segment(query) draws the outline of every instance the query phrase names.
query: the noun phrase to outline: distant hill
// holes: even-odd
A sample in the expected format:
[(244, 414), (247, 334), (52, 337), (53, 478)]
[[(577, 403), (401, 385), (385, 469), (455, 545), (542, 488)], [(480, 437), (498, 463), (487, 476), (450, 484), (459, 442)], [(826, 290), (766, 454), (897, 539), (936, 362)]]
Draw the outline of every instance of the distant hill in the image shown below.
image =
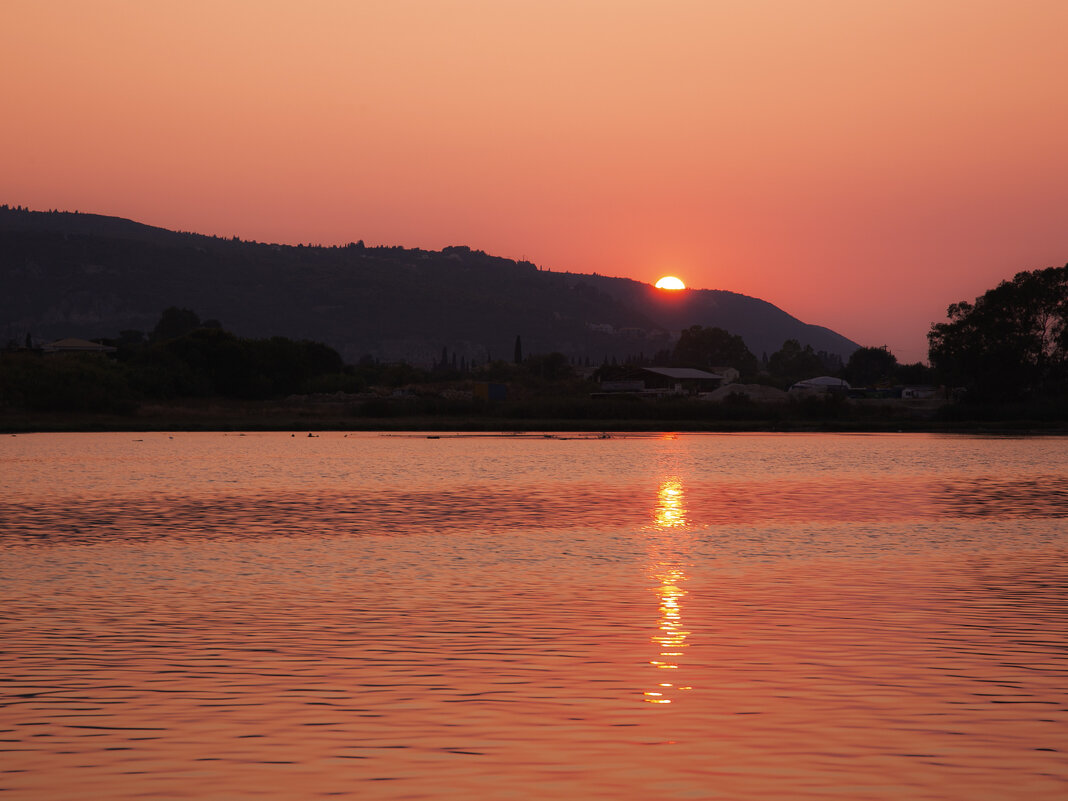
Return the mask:
[(741, 336), (756, 355), (777, 351), (787, 338), (846, 358), (859, 345), (826, 328), (805, 324), (766, 301), (722, 290), (690, 290), (671, 294), (630, 279), (539, 270), (533, 263), (499, 258), (462, 246), (433, 251), (395, 247), (364, 247), (361, 242), (339, 247), (282, 246), (169, 231), (120, 218), (68, 212), (37, 212), (0, 207), (0, 337), (21, 341), (29, 331), (36, 339), (111, 337), (126, 329), (151, 330), (167, 306), (189, 307), (204, 319), (213, 318), (240, 335), (258, 337), (277, 335), (318, 340), (332, 345), (351, 363), (365, 355), (428, 365), (444, 348), (476, 362), (512, 356), (515, 337), (521, 335), (525, 354), (555, 351), (593, 362), (668, 349), (680, 330), (691, 325), (719, 326)]

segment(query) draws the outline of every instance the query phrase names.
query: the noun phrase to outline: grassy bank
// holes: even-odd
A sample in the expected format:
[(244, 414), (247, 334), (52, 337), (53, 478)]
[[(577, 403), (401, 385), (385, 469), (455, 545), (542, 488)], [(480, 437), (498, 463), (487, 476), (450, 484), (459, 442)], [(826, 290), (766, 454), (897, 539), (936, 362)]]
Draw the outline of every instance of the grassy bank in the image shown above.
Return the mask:
[(1068, 420), (1045, 409), (995, 409), (984, 407), (947, 409), (867, 407), (840, 403), (730, 406), (719, 404), (684, 402), (665, 404), (608, 404), (592, 402), (505, 404), (491, 406), (439, 405), (430, 408), (412, 403), (380, 404), (367, 409), (343, 403), (304, 403), (207, 399), (194, 402), (144, 405), (129, 413), (51, 412), (8, 411), (0, 414), (0, 433), (126, 431), (427, 431), (464, 432), (524, 431), (837, 432), (884, 432), (1037, 433), (1068, 434)]

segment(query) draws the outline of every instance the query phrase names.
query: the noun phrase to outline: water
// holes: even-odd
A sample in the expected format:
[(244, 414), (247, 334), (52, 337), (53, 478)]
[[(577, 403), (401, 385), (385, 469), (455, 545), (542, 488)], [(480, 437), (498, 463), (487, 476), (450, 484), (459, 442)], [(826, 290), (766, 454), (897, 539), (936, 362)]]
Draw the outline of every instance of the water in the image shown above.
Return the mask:
[(691, 435), (597, 439), (337, 435), (124, 434), (32, 435), (0, 439), (0, 796), (8, 799), (159, 798), (224, 799), (362, 798), (1061, 799), (1068, 797), (1068, 446), (1065, 440), (904, 435)]

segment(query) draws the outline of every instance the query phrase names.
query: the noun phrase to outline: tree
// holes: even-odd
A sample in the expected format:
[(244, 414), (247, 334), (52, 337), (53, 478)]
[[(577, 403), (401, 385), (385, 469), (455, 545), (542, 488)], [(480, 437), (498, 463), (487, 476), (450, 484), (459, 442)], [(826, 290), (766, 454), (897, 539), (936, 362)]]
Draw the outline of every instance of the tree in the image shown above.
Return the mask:
[(517, 335), (515, 340), (514, 351), (514, 364), (521, 364), (523, 360), (523, 355), (521, 339), (520, 335)]
[(182, 337), (168, 340), (136, 354), (131, 364), (140, 389), (149, 395), (162, 397), (207, 396), (214, 394), (237, 398), (254, 399), (305, 392), (311, 387), (321, 387), (339, 383), (344, 364), (339, 354), (326, 344), (310, 341), (296, 341), (283, 337), (264, 339), (244, 339), (224, 330), (199, 328)]
[(768, 362), (768, 371), (774, 376), (788, 383), (794, 382), (819, 375), (825, 371), (823, 362), (810, 345), (801, 346), (799, 340), (791, 339), (785, 341), (781, 349), (770, 356)]
[(574, 377), (574, 372), (566, 356), (558, 352), (553, 352), (548, 354), (529, 356), (523, 364), (523, 369), (528, 375), (537, 377), (543, 380), (552, 381), (558, 381)]
[(124, 356), (128, 356), (131, 351), (135, 351), (144, 347), (146, 343), (145, 333), (143, 331), (134, 329), (123, 329), (119, 334), (118, 338), (107, 343), (116, 346), (122, 354), (120, 358)]
[(913, 385), (925, 385), (934, 383), (933, 368), (919, 362), (912, 363), (899, 364), (896, 371), (896, 380), (898, 384)]
[(740, 374), (746, 376), (756, 374), (759, 369), (759, 362), (745, 344), (742, 338), (717, 327), (705, 327), (695, 325), (682, 331), (672, 353), (672, 361), (675, 365), (706, 369), (732, 367), (738, 370)]
[(202, 326), (198, 315), (189, 309), (171, 306), (164, 310), (159, 321), (153, 330), (150, 337), (153, 342), (161, 342), (179, 338)]
[(854, 386), (861, 387), (870, 387), (894, 384), (898, 363), (896, 358), (885, 345), (880, 347), (860, 347), (851, 354), (844, 370), (846, 379)]
[(1062, 267), (1020, 272), (1010, 281), (1004, 281), (970, 303), (963, 301), (949, 305), (947, 312), (948, 322), (933, 324), (928, 336), (930, 362), (944, 381), (968, 387), (975, 397), (994, 400), (1009, 400), (1044, 395), (1064, 394), (1068, 387), (1068, 268)]

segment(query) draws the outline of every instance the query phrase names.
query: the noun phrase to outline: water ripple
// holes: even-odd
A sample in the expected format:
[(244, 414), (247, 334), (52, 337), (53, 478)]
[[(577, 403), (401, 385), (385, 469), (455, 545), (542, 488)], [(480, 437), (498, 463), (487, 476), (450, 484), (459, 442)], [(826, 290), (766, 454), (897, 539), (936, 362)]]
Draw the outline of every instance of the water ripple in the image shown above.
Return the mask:
[[(491, 530), (588, 528), (598, 529), (645, 525), (656, 488), (589, 483), (527, 487), (485, 485), (427, 491), (381, 490), (369, 496), (362, 493), (298, 491), (245, 495), (216, 493), (201, 497), (160, 495), (42, 500), (31, 503), (0, 501), (0, 543), (47, 541), (83, 542), (184, 537), (320, 536), (465, 531), (474, 528)], [(915, 480), (869, 480), (687, 483), (688, 525), (694, 528), (786, 522), (791, 524), (979, 517), (1004, 519), (1068, 517), (1068, 476), (1043, 475), (1017, 480), (983, 477), (936, 482)]]
[[(156, 443), (152, 458), (118, 459), (136, 444), (108, 437), (33, 439), (55, 466), (19, 450), (17, 464), (36, 479), (15, 478), (0, 506), (0, 791), (16, 799), (475, 798), (975, 799), (1059, 801), (1068, 794), (1068, 467), (1049, 442), (905, 439), (765, 438), (521, 443), (463, 442), (407, 443), (398, 450), (366, 441), (297, 442), (277, 437)], [(351, 447), (376, 448), (382, 459), (358, 470), (351, 466)], [(300, 447), (308, 457), (296, 463), (271, 459)]]

